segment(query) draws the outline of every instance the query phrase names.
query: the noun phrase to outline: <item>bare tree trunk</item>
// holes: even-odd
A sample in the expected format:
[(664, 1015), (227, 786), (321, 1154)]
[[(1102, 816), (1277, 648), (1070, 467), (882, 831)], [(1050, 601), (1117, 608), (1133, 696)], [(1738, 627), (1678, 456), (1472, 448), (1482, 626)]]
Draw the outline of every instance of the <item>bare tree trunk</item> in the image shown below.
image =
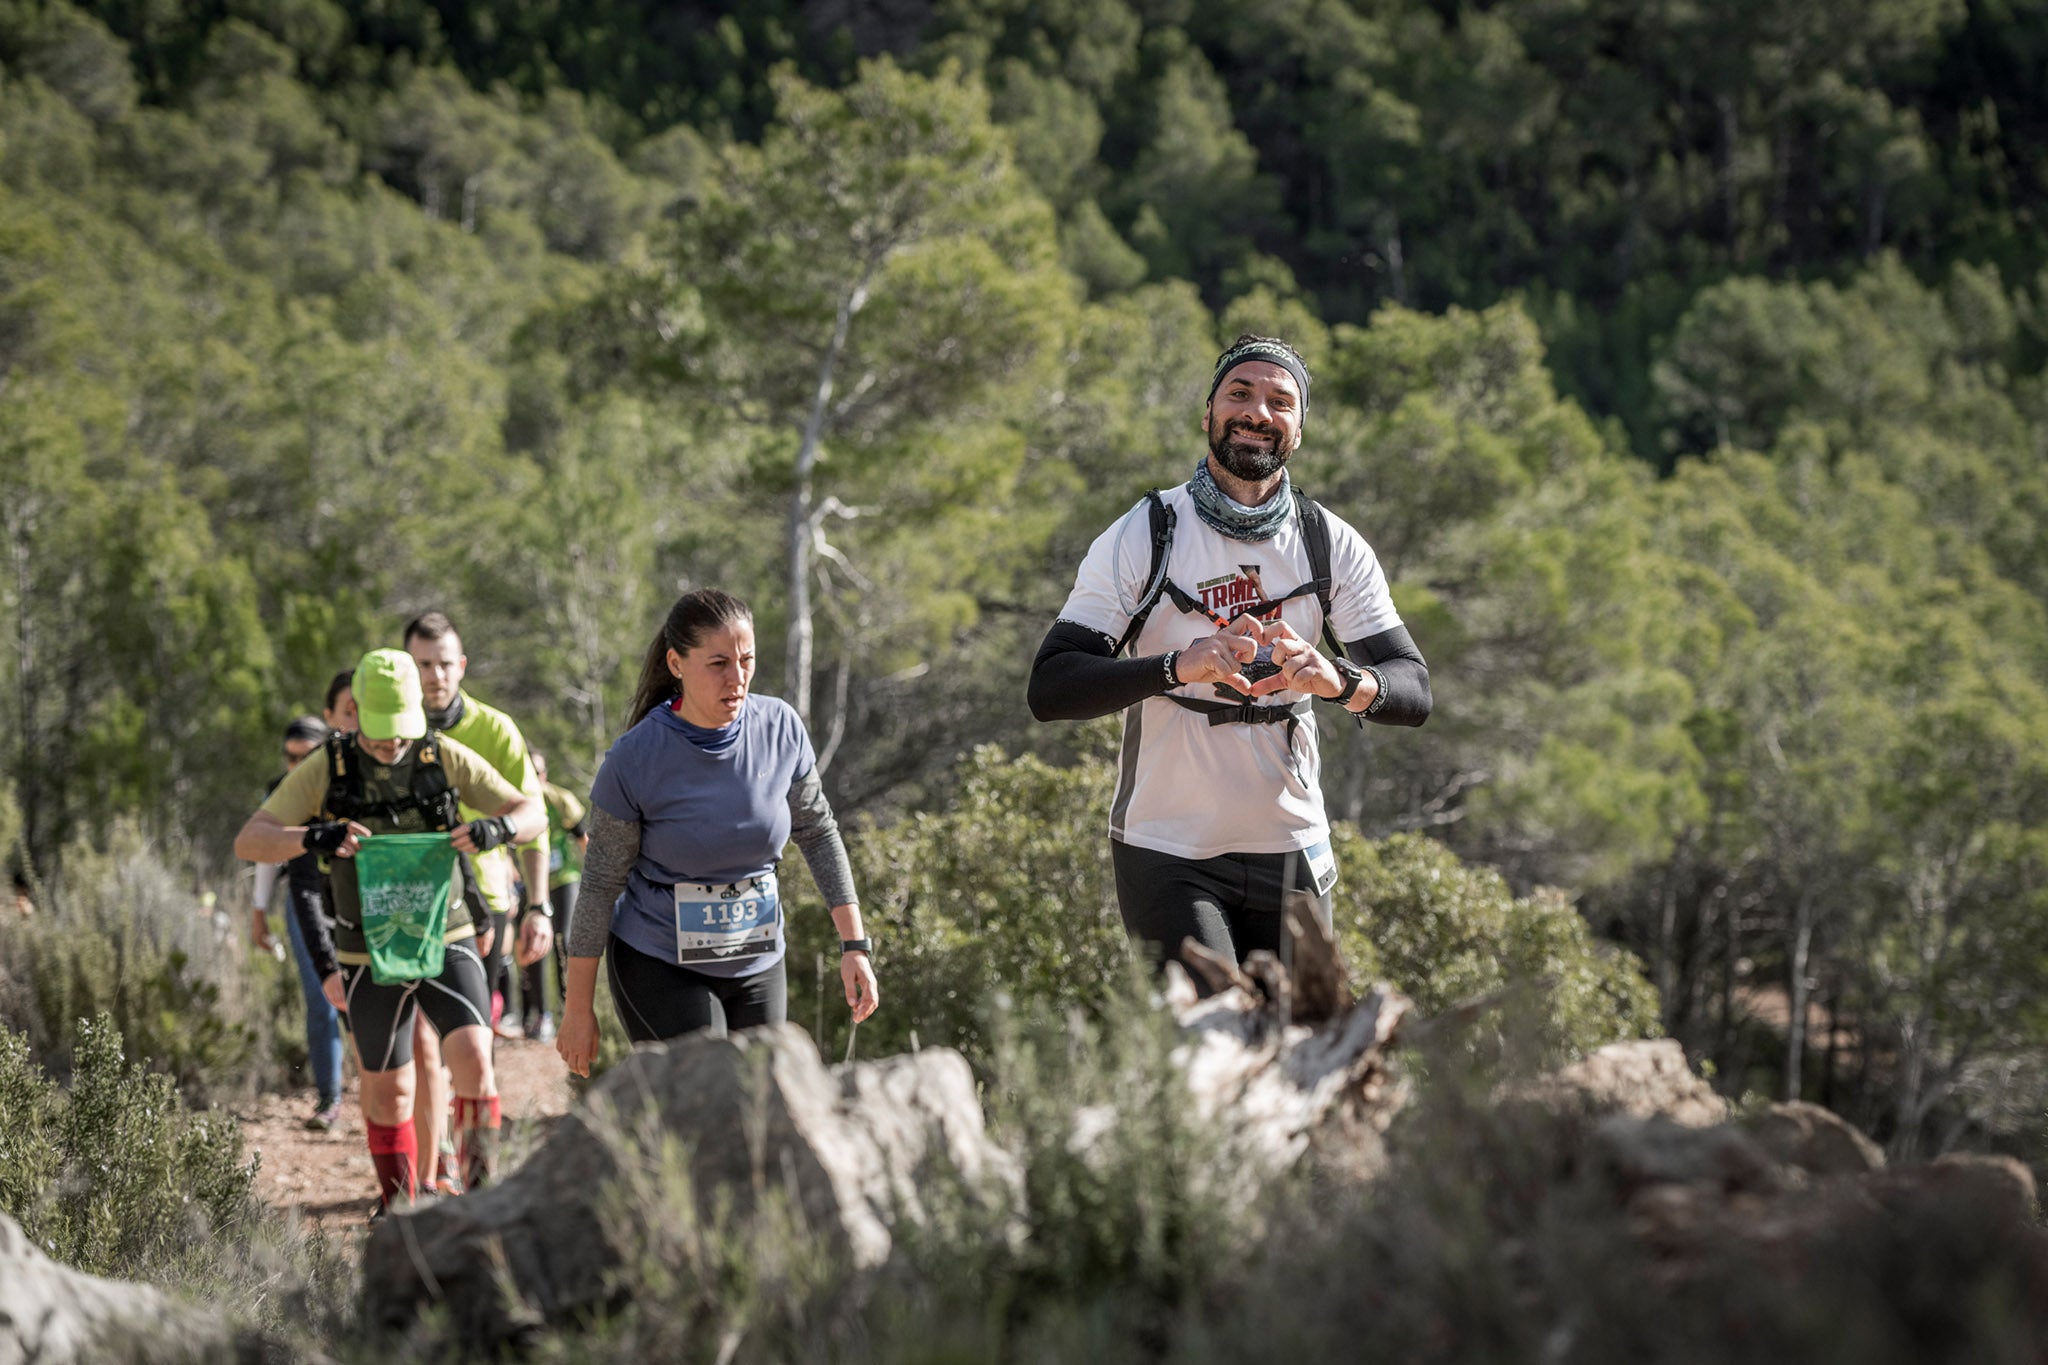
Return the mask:
[(1821, 1104), (1830, 1109), (1835, 1107), (1839, 1051), (1840, 1021), (1839, 1009), (1841, 985), (1837, 979), (1828, 995), (1828, 1030), (1821, 1088)]
[(1810, 892), (1799, 895), (1795, 916), (1795, 928), (1790, 959), (1788, 993), (1790, 1016), (1788, 1021), (1784, 1097), (1788, 1102), (1802, 1099), (1803, 1059), (1806, 1043), (1806, 1016), (1808, 1005), (1807, 971), (1813, 928), (1813, 898)]
[(821, 448), (838, 362), (843, 354), (852, 320), (867, 301), (867, 280), (865, 276), (839, 303), (831, 340), (821, 360), (811, 406), (796, 459), (787, 526), (787, 581), (790, 615), (786, 640), (785, 687), (789, 701), (807, 727), (811, 718), (811, 681), (814, 641), (810, 584), (813, 526), (813, 477)]
[(1396, 303), (1406, 305), (1408, 301), (1406, 283), (1404, 255), (1399, 217), (1394, 210), (1388, 209), (1379, 217), (1379, 249), (1387, 268), (1390, 294)]
[(1738, 259), (1740, 217), (1738, 179), (1739, 129), (1738, 116), (1734, 99), (1724, 94), (1716, 99), (1720, 138), (1718, 171), (1719, 175), (1725, 240), (1730, 262)]
[(1887, 183), (1881, 175), (1873, 171), (1866, 181), (1864, 197), (1864, 229), (1861, 253), (1866, 257), (1874, 256), (1882, 248), (1888, 188)]
[(37, 764), (40, 751), (35, 728), (41, 681), (32, 614), (33, 608), (30, 542), (33, 535), (34, 501), (33, 497), (11, 507), (5, 522), (16, 604), (17, 692), (18, 704), (14, 774), (18, 786), (22, 819), (22, 841), (32, 863), (44, 838), (44, 807), (47, 801)]

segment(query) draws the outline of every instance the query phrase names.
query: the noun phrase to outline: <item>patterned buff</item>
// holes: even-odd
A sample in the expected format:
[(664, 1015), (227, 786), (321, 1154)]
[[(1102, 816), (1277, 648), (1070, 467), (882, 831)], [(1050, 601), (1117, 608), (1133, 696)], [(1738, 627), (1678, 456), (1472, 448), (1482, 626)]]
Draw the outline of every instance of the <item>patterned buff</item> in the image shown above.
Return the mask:
[(1309, 405), (1310, 378), (1303, 363), (1291, 350), (1277, 342), (1263, 338), (1250, 340), (1229, 349), (1220, 357), (1213, 373), (1208, 399), (1212, 400), (1225, 377), (1238, 365), (1254, 361), (1273, 364), (1287, 371), (1295, 380), (1301, 399), (1301, 417), (1305, 421)]
[(1197, 464), (1189, 485), (1196, 511), (1205, 524), (1225, 536), (1245, 542), (1262, 542), (1277, 534), (1293, 513), (1291, 482), (1283, 468), (1279, 487), (1265, 503), (1257, 507), (1248, 507), (1232, 499), (1215, 483), (1205, 458)]

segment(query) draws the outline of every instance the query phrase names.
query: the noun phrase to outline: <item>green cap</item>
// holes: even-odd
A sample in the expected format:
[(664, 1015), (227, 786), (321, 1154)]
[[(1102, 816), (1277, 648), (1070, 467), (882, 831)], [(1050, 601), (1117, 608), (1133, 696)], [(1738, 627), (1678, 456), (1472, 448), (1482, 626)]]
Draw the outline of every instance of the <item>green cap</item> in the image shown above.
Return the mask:
[(352, 677), (352, 692), (358, 711), (360, 731), (367, 738), (378, 740), (421, 738), (426, 732), (427, 726), (417, 665), (408, 653), (394, 649), (377, 649), (364, 654)]

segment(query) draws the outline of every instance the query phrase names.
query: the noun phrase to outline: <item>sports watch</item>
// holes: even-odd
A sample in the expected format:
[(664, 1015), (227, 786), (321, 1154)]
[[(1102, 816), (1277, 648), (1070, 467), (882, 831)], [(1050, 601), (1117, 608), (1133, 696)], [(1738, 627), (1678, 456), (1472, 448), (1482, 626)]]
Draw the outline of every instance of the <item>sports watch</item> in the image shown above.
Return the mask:
[(1335, 669), (1344, 677), (1345, 683), (1341, 691), (1334, 697), (1330, 699), (1336, 705), (1348, 708), (1348, 703), (1354, 695), (1365, 676), (1365, 670), (1349, 658), (1337, 657), (1330, 660)]

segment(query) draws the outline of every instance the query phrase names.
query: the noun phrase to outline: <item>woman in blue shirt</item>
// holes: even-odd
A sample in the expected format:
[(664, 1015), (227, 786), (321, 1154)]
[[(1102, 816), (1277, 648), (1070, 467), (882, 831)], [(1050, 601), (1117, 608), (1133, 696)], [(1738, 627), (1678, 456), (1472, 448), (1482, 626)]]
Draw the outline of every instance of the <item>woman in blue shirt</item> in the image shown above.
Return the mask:
[(570, 933), (566, 993), (557, 1050), (574, 1073), (586, 1076), (598, 1049), (594, 997), (598, 958), (608, 955), (610, 987), (622, 1022), (634, 1042), (672, 1038), (699, 1029), (727, 1030), (783, 1022), (787, 1016), (785, 912), (775, 869), (787, 842), (796, 841), (840, 933), (842, 983), (856, 1023), (872, 1014), (880, 999), (845, 850), (821, 786), (811, 742), (796, 711), (778, 699), (749, 692), (756, 664), (752, 613), (739, 598), (703, 588), (677, 600), (648, 651), (628, 730), (606, 756), (591, 793), (581, 904)]

